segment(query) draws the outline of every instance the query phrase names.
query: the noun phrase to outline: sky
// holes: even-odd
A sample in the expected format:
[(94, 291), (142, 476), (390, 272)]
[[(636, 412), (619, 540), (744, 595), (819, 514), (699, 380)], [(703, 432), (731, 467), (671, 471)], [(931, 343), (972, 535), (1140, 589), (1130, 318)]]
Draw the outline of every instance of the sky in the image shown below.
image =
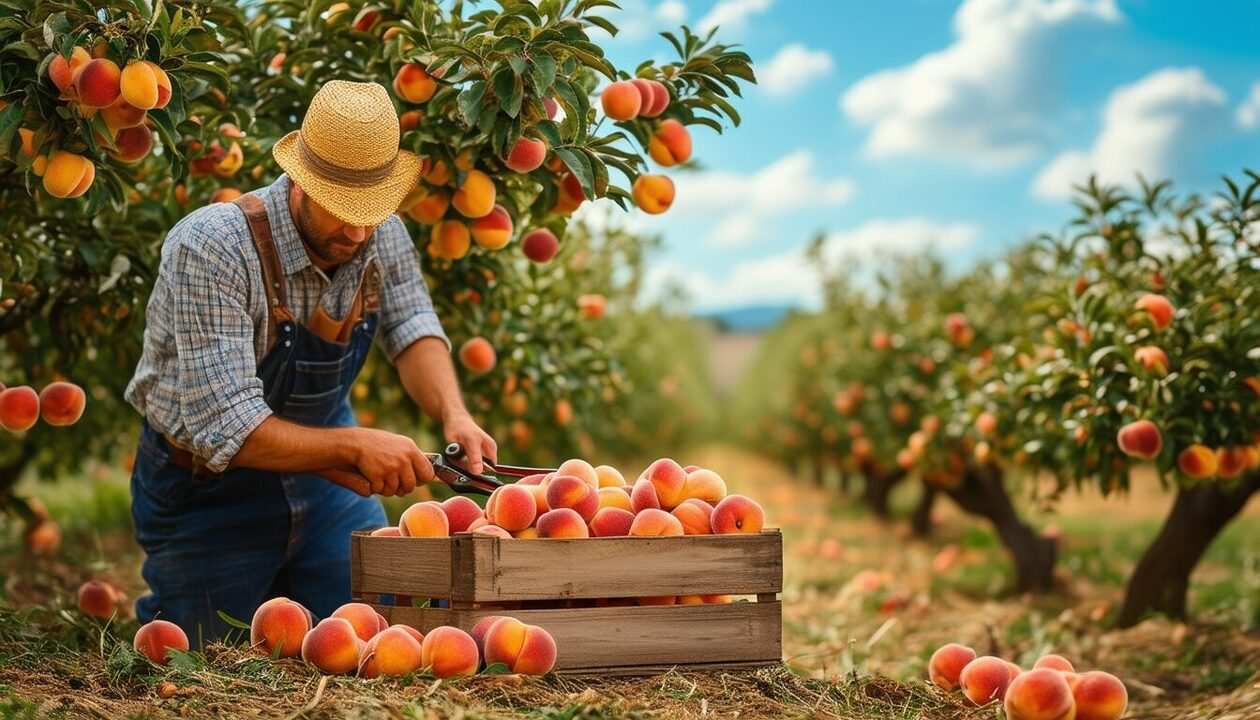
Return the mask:
[(666, 169), (678, 187), (674, 206), (661, 216), (622, 212), (604, 201), (579, 211), (595, 222), (616, 222), (664, 238), (664, 249), (650, 260), (650, 293), (679, 284), (699, 313), (766, 304), (817, 307), (820, 289), (802, 250), (818, 232), (826, 234), (832, 259), (861, 264), (885, 250), (913, 252), (932, 247), (957, 270), (1042, 232), (1057, 232), (1072, 215), (1071, 188), (1095, 172), (1103, 181), (1132, 184), (1137, 173), (1172, 178), (1180, 189), (1214, 193), (1223, 174), (1237, 177), (1244, 167), (1260, 168), (1260, 5), (1254, 0), (618, 0), (623, 10), (605, 13), (622, 31), (614, 38), (598, 37), (616, 67), (633, 69), (642, 59), (672, 60), (675, 52), (657, 32), (688, 26), (718, 29), (716, 38), (750, 53), (759, 82), (736, 104), (744, 122), (719, 134), (705, 127), (692, 128), (695, 170)]

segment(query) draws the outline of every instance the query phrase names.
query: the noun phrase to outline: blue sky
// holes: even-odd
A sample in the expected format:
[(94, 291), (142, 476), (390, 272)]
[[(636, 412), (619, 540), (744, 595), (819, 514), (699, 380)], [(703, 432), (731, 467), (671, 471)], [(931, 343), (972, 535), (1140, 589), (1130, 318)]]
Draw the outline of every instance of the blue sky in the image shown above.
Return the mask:
[(694, 129), (696, 172), (667, 170), (679, 186), (675, 206), (663, 216), (615, 213), (617, 221), (665, 237), (665, 250), (652, 261), (653, 284), (682, 284), (699, 312), (765, 303), (815, 304), (818, 290), (799, 251), (817, 231), (831, 234), (836, 261), (869, 258), (883, 249), (938, 248), (960, 267), (1042, 231), (1057, 231), (1070, 215), (1070, 185), (1095, 171), (1108, 180), (1130, 182), (1135, 170), (1175, 179), (1182, 188), (1212, 191), (1220, 175), (1260, 165), (1260, 1), (1240, 0), (620, 0), (624, 11), (608, 14), (624, 31), (605, 44), (618, 67), (632, 68), (643, 58), (668, 59), (673, 51), (656, 33), (685, 22), (693, 27), (717, 24), (722, 41), (737, 43), (752, 56), (761, 85), (749, 89), (739, 107), (745, 122), (721, 135), (703, 127)]

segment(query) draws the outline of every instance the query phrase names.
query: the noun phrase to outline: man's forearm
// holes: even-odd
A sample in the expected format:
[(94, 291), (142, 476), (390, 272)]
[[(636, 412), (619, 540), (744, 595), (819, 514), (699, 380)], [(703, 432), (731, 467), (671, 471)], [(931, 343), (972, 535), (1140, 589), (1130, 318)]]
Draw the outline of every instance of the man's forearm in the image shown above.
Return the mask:
[(397, 357), (395, 363), (404, 388), (425, 414), (436, 421), (444, 423), (455, 417), (467, 414), (452, 360), (446, 344), (440, 338), (424, 337), (411, 344)]
[(229, 464), (229, 468), (246, 467), (283, 473), (310, 472), (334, 468), (354, 468), (354, 459), (351, 455), (352, 445), (349, 434), (354, 428), (315, 428), (302, 425), (272, 415), (265, 419), (247, 438)]

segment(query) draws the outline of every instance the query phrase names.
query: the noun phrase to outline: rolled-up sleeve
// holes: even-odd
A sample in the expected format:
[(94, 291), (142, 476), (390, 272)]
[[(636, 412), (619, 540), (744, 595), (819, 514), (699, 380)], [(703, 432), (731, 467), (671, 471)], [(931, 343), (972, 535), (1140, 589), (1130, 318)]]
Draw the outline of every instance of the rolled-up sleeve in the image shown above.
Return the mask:
[(171, 261), (174, 307), (174, 336), (177, 344), (181, 420), (192, 439), (193, 447), (189, 449), (213, 472), (223, 471), (247, 438), (272, 412), (265, 402), (262, 382), (258, 376), (254, 345), (254, 326), (246, 306), (247, 283), (241, 261), (230, 258), (230, 253), (217, 253), (203, 245), (197, 250), (182, 244), (174, 249)]
[(437, 316), (420, 266), (418, 254), (401, 220), (395, 216), (381, 229), (380, 260), (382, 265), (383, 285), (381, 292), (381, 330), (378, 340), (389, 361), (394, 363), (398, 355), (414, 342), (424, 337), (437, 337), (445, 342), (449, 351), (451, 344)]

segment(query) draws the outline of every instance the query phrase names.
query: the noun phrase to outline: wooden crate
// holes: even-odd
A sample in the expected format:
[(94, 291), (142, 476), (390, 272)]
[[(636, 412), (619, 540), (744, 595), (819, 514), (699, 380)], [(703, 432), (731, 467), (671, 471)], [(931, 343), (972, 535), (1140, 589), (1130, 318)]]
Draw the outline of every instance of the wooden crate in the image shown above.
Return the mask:
[[(777, 529), (746, 535), (509, 540), (462, 532), (448, 538), (381, 537), (358, 531), (352, 538), (352, 587), (355, 600), (370, 604), (390, 621), (410, 625), (424, 632), (443, 624), (469, 630), (484, 616), (506, 614), (548, 630), (558, 643), (557, 673), (651, 673), (670, 667), (757, 667), (781, 662), (781, 641), (782, 537)], [(594, 599), (723, 594), (738, 596), (735, 603), (706, 605), (593, 607)], [(429, 599), (429, 607), (413, 607), (412, 599)]]

